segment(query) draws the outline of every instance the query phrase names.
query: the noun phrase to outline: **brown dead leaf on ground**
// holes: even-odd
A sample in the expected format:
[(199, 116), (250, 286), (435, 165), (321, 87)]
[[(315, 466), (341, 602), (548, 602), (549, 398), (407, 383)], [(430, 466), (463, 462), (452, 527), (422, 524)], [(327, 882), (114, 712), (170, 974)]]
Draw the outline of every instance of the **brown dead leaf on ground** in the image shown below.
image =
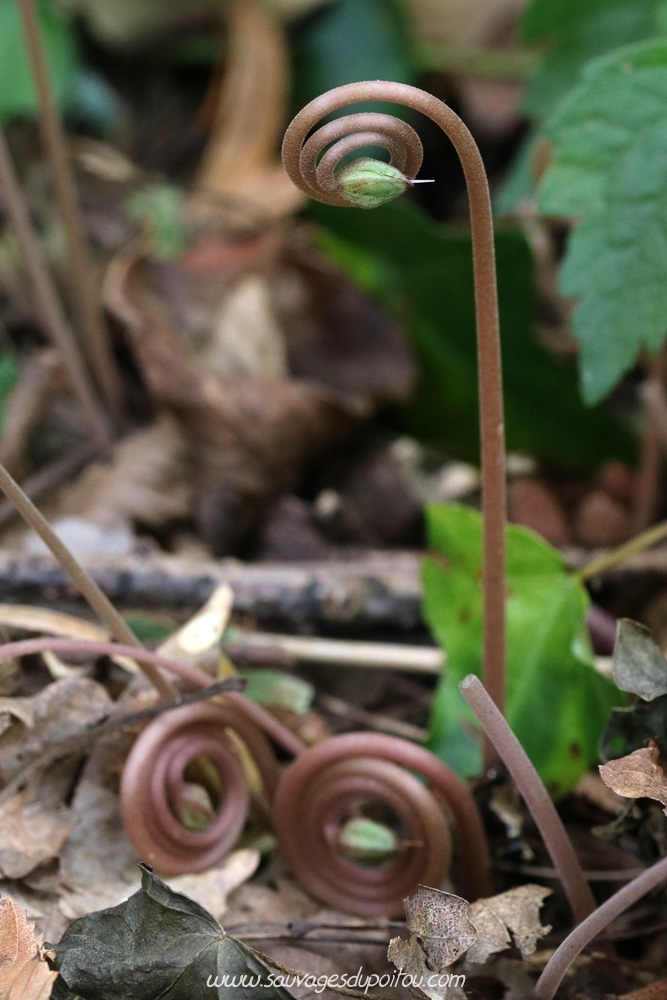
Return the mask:
[(32, 697), (0, 698), (0, 780), (7, 782), (13, 778), (27, 765), (54, 745), (59, 744), (110, 715), (113, 704), (105, 688), (91, 679), (81, 677), (52, 682)]
[(5, 878), (20, 879), (47, 861), (57, 857), (71, 830), (71, 820), (68, 808), (55, 806), (52, 802), (42, 803), (40, 794), (30, 788), (15, 795), (0, 807), (0, 874)]
[(639, 749), (624, 757), (599, 766), (600, 776), (607, 786), (619, 795), (630, 798), (649, 798), (661, 802), (667, 814), (667, 776), (662, 766), (659, 749), (654, 743), (648, 747)]
[(46, 1000), (51, 994), (52, 985), (58, 974), (49, 970), (47, 963), (41, 954), (42, 939), (34, 936), (34, 925), (27, 924), (26, 915), (11, 897), (0, 898), (0, 997), (4, 1000)]
[[(416, 895), (406, 900), (406, 923), (410, 939), (393, 938), (389, 945), (387, 956), (403, 973), (418, 978), (426, 985), (430, 975), (442, 973), (462, 955), (470, 962), (483, 963), (489, 956), (511, 946), (510, 932), (524, 960), (534, 952), (537, 940), (551, 929), (540, 924), (539, 909), (552, 890), (529, 884), (469, 905), (463, 898), (433, 888), (420, 886)], [(422, 984), (421, 989), (433, 1000), (452, 995), (451, 987), (426, 988)]]
[(196, 516), (202, 535), (216, 553), (224, 553), (248, 529), (270, 498), (292, 486), (306, 460), (342, 439), (356, 424), (354, 409), (347, 399), (319, 384), (306, 380), (258, 378), (250, 375), (219, 376), (211, 372), (210, 359), (202, 367), (178, 318), (170, 315), (157, 289), (150, 286), (151, 268), (148, 261), (127, 258), (112, 265), (107, 280), (107, 302), (115, 313), (126, 321), (131, 331), (133, 348), (155, 400), (173, 411), (188, 438), (195, 470)]
[(419, 886), (417, 893), (405, 901), (407, 927), (410, 939), (394, 938), (389, 942), (387, 957), (402, 973), (424, 983), (421, 988), (431, 1000), (436, 1000), (445, 995), (447, 989), (427, 988), (426, 983), (433, 974), (441, 974), (470, 948), (477, 939), (477, 930), (468, 918), (469, 904), (460, 897), (431, 887)]
[(103, 526), (138, 522), (150, 528), (161, 528), (170, 522), (187, 518), (191, 511), (192, 498), (186, 440), (176, 421), (168, 414), (162, 412), (152, 424), (125, 437), (115, 445), (107, 459), (94, 462), (71, 484), (60, 490), (54, 502), (44, 509), (51, 522), (65, 515), (79, 517)]
[(509, 930), (524, 960), (534, 953), (538, 939), (550, 931), (550, 927), (541, 925), (539, 912), (545, 898), (553, 891), (541, 886), (527, 884), (492, 897), (477, 901), (470, 906), (469, 918), (478, 931), (478, 938), (467, 953), (466, 960), (477, 963), (484, 963), (491, 954), (503, 950), (510, 945)]

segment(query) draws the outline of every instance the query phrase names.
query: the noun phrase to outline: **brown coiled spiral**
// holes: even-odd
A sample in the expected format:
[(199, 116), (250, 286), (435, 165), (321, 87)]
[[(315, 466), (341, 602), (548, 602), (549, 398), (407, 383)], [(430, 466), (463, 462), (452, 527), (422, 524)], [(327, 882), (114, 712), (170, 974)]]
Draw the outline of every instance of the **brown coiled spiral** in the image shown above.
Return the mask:
[[(248, 750), (261, 779), (265, 812), (269, 811), (280, 776), (280, 770), (272, 747), (263, 730), (267, 729), (293, 753), (302, 749), (302, 743), (264, 710), (240, 696), (230, 695), (220, 702), (186, 706), (172, 710), (149, 724), (138, 737), (127, 759), (121, 780), (120, 803), (122, 820), (129, 839), (142, 858), (153, 867), (166, 874), (177, 874), (202, 870), (214, 864), (232, 849), (247, 819), (250, 801), (248, 780), (238, 742), (239, 738)], [(176, 807), (184, 790), (186, 766), (199, 757), (205, 757), (214, 768), (220, 785), (220, 793), (213, 821), (203, 831), (190, 830), (177, 818)]]
[[(282, 852), (301, 883), (314, 895), (331, 906), (363, 916), (402, 916), (404, 899), (420, 884), (439, 886), (449, 872), (451, 859), (450, 812), (456, 823), (462, 848), (466, 889), (472, 899), (487, 892), (490, 866), (488, 847), (479, 813), (468, 787), (444, 764), (426, 750), (400, 738), (374, 733), (354, 733), (328, 738), (299, 756), (280, 781), (274, 804), (274, 825)], [(341, 854), (337, 837), (343, 822), (369, 803), (388, 808), (400, 822), (403, 848), (396, 858), (380, 866), (363, 865)]]

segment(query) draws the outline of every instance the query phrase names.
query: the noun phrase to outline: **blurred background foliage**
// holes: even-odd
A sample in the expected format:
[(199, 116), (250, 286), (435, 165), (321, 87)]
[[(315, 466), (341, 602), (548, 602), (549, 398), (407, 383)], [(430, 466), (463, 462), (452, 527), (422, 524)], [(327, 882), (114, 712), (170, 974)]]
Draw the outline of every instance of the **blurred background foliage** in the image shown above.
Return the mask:
[[(576, 346), (553, 315), (543, 285), (557, 284), (535, 250), (540, 241), (534, 197), (543, 166), (545, 123), (575, 85), (589, 60), (621, 45), (667, 33), (667, 2), (659, 0), (263, 0), (285, 31), (290, 63), (290, 104), (293, 111), (329, 87), (362, 79), (385, 78), (421, 85), (453, 104), (474, 131), (487, 162), (499, 220), (497, 243), (509, 446), (560, 469), (585, 470), (610, 457), (630, 458), (635, 450), (632, 422), (622, 397), (591, 408), (583, 404), (577, 384)], [(388, 310), (409, 337), (419, 365), (419, 380), (411, 399), (390, 413), (392, 424), (467, 460), (478, 454), (473, 293), (463, 180), (452, 151), (429, 122), (418, 123), (427, 152), (422, 175), (436, 180), (400, 203), (370, 213), (340, 212), (313, 205), (308, 208), (320, 249)], [(73, 129), (111, 141), (141, 166), (177, 183), (187, 183), (198, 148), (197, 114), (212, 76), (225, 69), (225, 0), (39, 0), (39, 15), (56, 96)], [(36, 109), (15, 0), (0, 0), (0, 113), (6, 121), (34, 115)], [(154, 202), (164, 220), (165, 198)]]

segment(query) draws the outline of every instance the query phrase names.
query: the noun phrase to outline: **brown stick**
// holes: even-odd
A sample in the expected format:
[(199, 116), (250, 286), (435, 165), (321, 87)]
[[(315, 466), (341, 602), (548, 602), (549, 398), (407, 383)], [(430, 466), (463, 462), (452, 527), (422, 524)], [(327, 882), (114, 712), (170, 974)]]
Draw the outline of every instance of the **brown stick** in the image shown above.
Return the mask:
[(481, 458), (484, 507), (484, 548), (483, 571), (484, 612), (483, 674), (490, 696), (502, 712), (504, 704), (505, 672), (505, 538), (506, 502), (503, 403), (493, 224), (488, 184), (480, 153), (467, 127), (449, 107), (423, 90), (397, 83), (371, 81), (339, 87), (312, 101), (295, 118), (287, 130), (283, 145), (283, 162), (293, 182), (312, 197), (331, 205), (348, 206), (335, 170), (342, 158), (369, 145), (380, 145), (390, 153), (392, 164), (412, 180), (421, 163), (421, 146), (415, 132), (401, 120), (380, 114), (350, 115), (325, 125), (308, 138), (319, 121), (334, 111), (356, 102), (387, 101), (407, 106), (431, 118), (452, 141), (462, 165), (468, 189), (473, 244), (482, 454)]
[(77, 344), (63, 313), (55, 286), (44, 262), (39, 243), (32, 226), (29, 214), (11, 159), (3, 132), (0, 128), (0, 182), (8, 215), (34, 289), (36, 304), (44, 329), (60, 352), (69, 375), (72, 387), (80, 402), (86, 421), (98, 445), (103, 447), (109, 444), (111, 436), (107, 418), (96, 397)]
[(64, 131), (54, 100), (33, 0), (19, 0), (26, 41), (38, 98), (41, 132), (54, 177), (57, 203), (66, 234), (69, 263), (76, 293), (75, 302), (81, 332), (85, 335), (85, 347), (100, 389), (112, 413), (118, 419), (121, 409), (121, 389), (119, 377), (100, 312), (100, 301), (87, 246), (69, 161)]

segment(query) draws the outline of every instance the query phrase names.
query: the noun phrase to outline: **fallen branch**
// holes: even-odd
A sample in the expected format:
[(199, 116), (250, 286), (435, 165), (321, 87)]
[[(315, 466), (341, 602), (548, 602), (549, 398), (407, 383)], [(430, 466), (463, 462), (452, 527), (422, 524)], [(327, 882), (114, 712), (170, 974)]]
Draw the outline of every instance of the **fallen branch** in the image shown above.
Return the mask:
[[(206, 562), (152, 554), (108, 560), (80, 560), (83, 566), (115, 606), (189, 610), (201, 607), (219, 584), (228, 583), (234, 592), (234, 612), (249, 615), (255, 620), (298, 629), (305, 624), (351, 631), (378, 628), (407, 631), (422, 627), (421, 606), (420, 555), (409, 553), (371, 553), (359, 559), (340, 562), (247, 565), (232, 559)], [(32, 558), (0, 552), (0, 599), (27, 603), (44, 601), (64, 603), (75, 601), (78, 595), (65, 572), (48, 557)]]

